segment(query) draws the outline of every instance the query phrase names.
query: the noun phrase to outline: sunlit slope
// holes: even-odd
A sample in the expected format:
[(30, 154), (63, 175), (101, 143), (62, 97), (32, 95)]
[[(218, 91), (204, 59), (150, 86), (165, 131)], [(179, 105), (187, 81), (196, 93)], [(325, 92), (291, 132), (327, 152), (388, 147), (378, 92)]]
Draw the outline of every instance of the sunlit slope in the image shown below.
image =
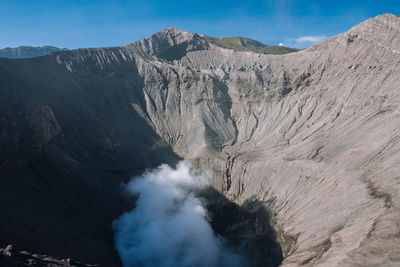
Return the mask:
[(231, 49), (238, 51), (251, 51), (262, 54), (286, 54), (294, 52), (299, 51), (298, 49), (281, 46), (273, 46), (267, 45), (252, 39), (244, 37), (231, 37), (217, 38), (205, 35), (201, 35), (202, 38), (211, 43), (224, 48)]

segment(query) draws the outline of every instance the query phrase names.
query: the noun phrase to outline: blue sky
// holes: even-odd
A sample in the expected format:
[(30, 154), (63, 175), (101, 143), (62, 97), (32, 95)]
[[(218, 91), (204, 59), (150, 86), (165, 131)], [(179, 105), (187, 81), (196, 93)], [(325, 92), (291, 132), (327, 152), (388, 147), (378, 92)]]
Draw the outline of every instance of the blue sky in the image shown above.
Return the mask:
[(324, 38), (344, 32), (362, 21), (383, 13), (392, 13), (400, 15), (400, 1), (350, 0), (323, 1), (267, 0), (230, 1), (206, 0), (179, 1), (175, 0), (97, 0), (0, 0), (0, 48), (7, 47), (15, 47), (21, 45), (51, 45), (70, 48), (113, 46), (124, 45), (152, 34), (167, 27), (176, 27), (183, 30), (217, 37), (232, 36), (243, 36), (252, 38), (271, 45), (282, 44), (293, 47), (306, 47)]

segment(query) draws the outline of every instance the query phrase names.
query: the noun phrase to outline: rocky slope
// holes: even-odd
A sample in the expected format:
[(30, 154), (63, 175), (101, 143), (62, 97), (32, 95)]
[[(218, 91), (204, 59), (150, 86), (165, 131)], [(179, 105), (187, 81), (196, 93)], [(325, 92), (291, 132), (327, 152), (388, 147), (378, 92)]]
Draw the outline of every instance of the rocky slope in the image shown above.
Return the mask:
[(124, 47), (65, 51), (34, 59), (0, 59), (0, 138), (1, 154), (0, 205), (0, 248), (12, 243), (34, 252), (96, 264), (119, 264), (112, 249), (111, 221), (129, 206), (119, 192), (119, 184), (131, 175), (163, 162), (173, 164), (182, 157), (193, 162), (197, 167), (211, 169), (213, 173), (213, 187), (238, 205), (254, 200), (273, 212), (274, 225), (285, 256), (281, 266), (314, 265), (336, 266), (376, 265), (397, 266), (400, 262), (399, 162), (400, 158), (400, 94), (398, 88), (400, 84), (400, 17), (388, 14), (367, 20), (348, 31), (305, 50), (285, 55), (263, 55), (250, 52), (238, 52), (214, 46), (199, 36), (171, 28)]

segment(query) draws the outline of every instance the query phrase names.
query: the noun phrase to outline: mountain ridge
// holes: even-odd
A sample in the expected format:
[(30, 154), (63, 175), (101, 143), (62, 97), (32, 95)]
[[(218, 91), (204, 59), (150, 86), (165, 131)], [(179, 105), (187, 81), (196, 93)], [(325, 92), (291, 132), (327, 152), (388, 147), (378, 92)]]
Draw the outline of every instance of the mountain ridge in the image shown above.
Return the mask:
[(1, 49), (0, 50), (0, 57), (7, 58), (29, 58), (47, 55), (48, 54), (59, 51), (64, 51), (68, 49), (64, 48), (62, 49), (52, 46), (42, 46), (38, 47), (28, 46), (18, 46), (20, 47), (12, 48), (8, 47)]
[[(169, 29), (123, 47), (83, 49), (60, 52), (34, 59), (16, 60), (0, 59), (0, 95), (1, 105), (0, 142), (5, 157), (1, 158), (0, 202), (6, 215), (0, 217), (0, 229), (9, 229), (0, 233), (0, 247), (7, 243), (15, 243), (24, 249), (65, 258), (70, 257), (86, 263), (118, 264), (112, 248), (111, 221), (130, 206), (118, 190), (120, 183), (150, 167), (166, 162), (173, 166), (181, 158), (192, 162), (195, 167), (213, 171), (212, 186), (229, 200), (251, 210), (256, 210), (257, 206), (245, 206), (249, 200), (256, 199), (260, 207), (269, 208), (283, 253), (282, 266), (304, 265), (347, 266), (370, 264), (396, 266), (400, 252), (399, 233), (399, 150), (400, 96), (398, 92), (400, 55), (394, 42), (400, 38), (400, 18), (390, 15), (384, 15), (366, 21), (343, 33), (299, 52), (282, 55), (267, 55), (229, 50), (212, 45), (190, 33)], [(79, 241), (70, 238), (78, 234), (83, 238)], [(37, 220), (41, 213), (46, 215), (46, 220)]]
[[(218, 38), (212, 37), (205, 35), (201, 36), (203, 39), (210, 43), (224, 48), (237, 50), (240, 51), (252, 51), (257, 53), (268, 54), (283, 54), (298, 51), (300, 51), (297, 49), (285, 47), (273, 46), (266, 45), (252, 39), (244, 37), (234, 37)], [(0, 50), (0, 57), (7, 58), (29, 58), (47, 55), (51, 53), (63, 51), (68, 51), (69, 49), (64, 48), (60, 48), (52, 46), (42, 46), (38, 47), (28, 46), (20, 46), (15, 48), (7, 47)], [(172, 27), (163, 30), (155, 34), (161, 34), (169, 32), (174, 32), (176, 35), (178, 32), (183, 33), (185, 32), (176, 28)], [(225, 43), (224, 40), (242, 40), (242, 46), (233, 45), (228, 42)], [(136, 42), (131, 43), (125, 46), (128, 46)], [(249, 46), (245, 45), (250, 42)], [(194, 36), (198, 36), (197, 34), (193, 34)]]
[(266, 54), (285, 54), (299, 51), (300, 49), (291, 48), (283, 46), (275, 46), (267, 45), (253, 39), (245, 37), (227, 37), (217, 38), (202, 34), (200, 36), (209, 42), (213, 44), (224, 48), (231, 49), (238, 51), (252, 51), (257, 53)]

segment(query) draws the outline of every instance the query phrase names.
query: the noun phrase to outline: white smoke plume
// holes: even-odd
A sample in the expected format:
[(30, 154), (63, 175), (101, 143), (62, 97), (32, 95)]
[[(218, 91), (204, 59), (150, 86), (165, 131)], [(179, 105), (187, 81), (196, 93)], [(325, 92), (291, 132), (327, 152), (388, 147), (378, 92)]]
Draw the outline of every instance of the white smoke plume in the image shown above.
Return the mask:
[(112, 224), (115, 231), (115, 246), (125, 267), (132, 266), (155, 267), (161, 266), (165, 267), (208, 266), (206, 267), (221, 266), (231, 267), (244, 265), (242, 257), (232, 252), (229, 248), (225, 247), (223, 239), (215, 235), (207, 219), (207, 213), (202, 200), (194, 195), (196, 191), (205, 188), (208, 184), (205, 176), (196, 174), (190, 170), (190, 165), (185, 162), (180, 162), (175, 170), (164, 164), (155, 170), (133, 179), (126, 185), (126, 189), (130, 194), (138, 196), (135, 209), (124, 214)]

